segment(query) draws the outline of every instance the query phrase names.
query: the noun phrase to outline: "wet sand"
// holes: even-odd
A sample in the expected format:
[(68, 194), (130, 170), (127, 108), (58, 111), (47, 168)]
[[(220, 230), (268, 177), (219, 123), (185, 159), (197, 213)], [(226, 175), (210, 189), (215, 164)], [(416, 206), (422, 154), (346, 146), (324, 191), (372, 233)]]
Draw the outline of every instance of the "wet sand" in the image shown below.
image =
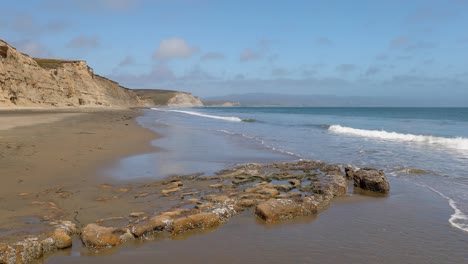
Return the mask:
[(168, 238), (147, 242), (136, 242), (103, 252), (97, 255), (87, 249), (77, 246), (47, 259), (44, 263), (127, 263), (131, 262), (146, 263), (160, 262), (165, 263), (466, 263), (468, 259), (468, 235), (450, 226), (446, 217), (453, 213), (445, 200), (429, 190), (421, 190), (418, 186), (393, 178), (391, 182), (393, 190), (390, 196), (377, 198), (356, 194), (352, 196), (335, 199), (330, 208), (322, 212), (316, 217), (308, 217), (267, 225), (256, 219), (250, 210), (233, 218), (226, 224), (216, 229), (188, 233), (173, 240)]
[[(116, 202), (125, 190), (115, 191), (121, 183), (99, 175), (98, 167), (109, 166), (119, 158), (155, 150), (149, 143), (157, 135), (137, 125), (133, 119), (141, 113), (137, 110), (119, 109), (29, 110), (0, 111), (0, 242), (16, 241), (28, 234), (49, 231), (47, 223), (56, 219), (73, 220), (76, 214), (78, 220), (85, 223), (116, 215), (127, 214), (134, 209), (138, 209), (138, 205)], [(107, 189), (109, 193), (105, 193), (102, 189)], [(109, 186), (116, 187), (109, 191)]]

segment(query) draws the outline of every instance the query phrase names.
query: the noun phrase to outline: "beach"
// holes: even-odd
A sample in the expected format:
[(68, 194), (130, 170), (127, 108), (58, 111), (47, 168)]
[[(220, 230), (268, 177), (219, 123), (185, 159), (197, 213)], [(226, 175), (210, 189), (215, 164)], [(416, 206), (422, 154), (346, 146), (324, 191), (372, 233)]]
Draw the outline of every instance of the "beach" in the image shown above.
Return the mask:
[[(55, 228), (47, 223), (55, 219), (70, 220), (80, 228), (94, 222), (106, 226), (125, 226), (136, 221), (128, 215), (135, 213), (150, 216), (178, 206), (185, 197), (180, 191), (173, 195), (161, 195), (168, 185), (180, 180), (185, 193), (196, 189), (206, 193), (218, 191), (205, 187), (216, 182), (210, 180), (196, 181), (199, 172), (209, 176), (220, 170), (248, 162), (267, 164), (274, 162), (295, 162), (299, 159), (296, 155), (260, 141), (221, 132), (201, 130), (185, 123), (168, 124), (165, 116), (155, 116), (152, 110), (99, 110), (12, 111), (2, 112), (0, 116), (4, 120), (15, 120), (16, 124), (0, 128), (1, 158), (0, 171), (4, 182), (1, 186), (2, 213), (0, 235), (3, 242), (16, 242), (28, 235), (51, 232)], [(350, 186), (345, 196), (334, 198), (329, 206), (317, 215), (299, 217), (277, 223), (266, 223), (255, 215), (253, 208), (246, 209), (233, 216), (224, 224), (210, 228), (191, 230), (175, 236), (164, 234), (149, 235), (110, 249), (93, 250), (84, 247), (79, 237), (74, 235), (72, 248), (49, 253), (39, 261), (46, 263), (127, 263), (131, 261), (150, 262), (155, 260), (174, 263), (210, 263), (222, 261), (226, 263), (313, 263), (317, 261), (327, 263), (462, 263), (468, 259), (466, 248), (468, 241), (467, 234), (452, 226), (448, 220), (453, 211), (446, 198), (403, 177), (389, 177), (391, 188), (390, 195), (372, 195), (355, 190)], [(187, 122), (177, 116), (170, 116), (171, 120)], [(204, 125), (220, 125), (205, 120)], [(193, 208), (189, 202), (180, 208)], [(181, 178), (172, 178), (178, 175), (186, 175)], [(164, 179), (174, 179), (163, 184)]]
[(116, 189), (120, 184), (110, 178), (99, 177), (98, 168), (112, 163), (124, 156), (152, 151), (155, 149), (148, 143), (158, 135), (138, 126), (133, 118), (141, 113), (137, 110), (118, 109), (50, 110), (39, 110), (0, 111), (0, 171), (2, 184), (0, 184), (1, 202), (0, 234), (2, 242), (13, 242), (26, 235), (50, 231), (52, 227), (47, 226), (47, 220), (64, 218), (72, 221), (76, 213), (78, 219), (84, 223), (116, 215), (125, 214), (139, 206), (125, 203), (117, 205), (112, 198), (119, 195), (119, 192), (106, 194), (104, 190), (115, 183)]

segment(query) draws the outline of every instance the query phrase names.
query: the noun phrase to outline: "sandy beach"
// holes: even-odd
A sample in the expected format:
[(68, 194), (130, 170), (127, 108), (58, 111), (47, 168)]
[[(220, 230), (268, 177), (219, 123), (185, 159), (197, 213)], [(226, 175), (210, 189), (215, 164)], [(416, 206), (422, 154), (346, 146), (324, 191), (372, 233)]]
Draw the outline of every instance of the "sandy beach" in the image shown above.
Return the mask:
[(27, 234), (44, 232), (50, 229), (45, 223), (50, 220), (62, 218), (73, 220), (75, 213), (80, 221), (86, 222), (127, 213), (136, 205), (121, 204), (117, 206), (111, 202), (126, 189), (114, 192), (110, 191), (112, 184), (117, 184), (111, 178), (100, 177), (97, 168), (116, 161), (118, 158), (155, 150), (149, 143), (157, 135), (137, 125), (133, 118), (139, 114), (139, 110), (113, 109), (108, 110), (98, 109), (84, 109), (82, 110), (20, 110), (0, 111), (0, 173), (1, 177), (0, 192), (0, 238), (2, 242), (15, 241)]

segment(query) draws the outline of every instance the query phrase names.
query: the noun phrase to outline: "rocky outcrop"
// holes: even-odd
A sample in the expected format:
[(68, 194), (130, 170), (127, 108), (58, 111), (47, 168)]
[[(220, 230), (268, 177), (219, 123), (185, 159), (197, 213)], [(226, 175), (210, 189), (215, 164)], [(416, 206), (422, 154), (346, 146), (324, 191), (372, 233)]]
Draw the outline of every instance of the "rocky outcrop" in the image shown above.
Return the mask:
[[(136, 212), (126, 216), (114, 217), (89, 223), (79, 232), (71, 222), (61, 222), (55, 225), (55, 231), (44, 239), (34, 238), (10, 245), (0, 244), (0, 263), (29, 263), (50, 251), (66, 248), (72, 245), (72, 235), (81, 233), (81, 240), (86, 247), (98, 250), (114, 247), (135, 239), (150, 240), (165, 237), (176, 237), (183, 233), (190, 234), (190, 232), (199, 233), (203, 229), (212, 230), (222, 225), (239, 212), (246, 210), (253, 210), (255, 215), (267, 223), (276, 222), (294, 218), (315, 215), (326, 209), (335, 197), (345, 196), (349, 193), (347, 177), (353, 177), (354, 185), (361, 188), (380, 193), (388, 192), (389, 187), (383, 172), (375, 169), (367, 168), (357, 170), (352, 167), (345, 167), (346, 176), (341, 165), (331, 165), (321, 162), (301, 160), (293, 163), (276, 163), (267, 165), (257, 164), (245, 164), (232, 169), (223, 170), (209, 177), (205, 177), (198, 174), (177, 176), (161, 181), (146, 184), (137, 188), (117, 188), (126, 190), (130, 196), (143, 201), (154, 203), (154, 199), (149, 196), (137, 196), (141, 193), (150, 193), (160, 196), (156, 199), (167, 199), (170, 203), (170, 207), (154, 214), (150, 212)], [(102, 185), (101, 192), (114, 193), (117, 189), (110, 185)], [(119, 219), (116, 227), (104, 226), (103, 222)], [(177, 191), (162, 191), (175, 189)]]
[(132, 90), (124, 88), (117, 83), (100, 76), (94, 74), (93, 69), (88, 66), (85, 61), (58, 60), (48, 59), (35, 59), (19, 52), (14, 48), (5, 42), (0, 40), (0, 107), (26, 107), (37, 106), (48, 107), (55, 106), (59, 107), (74, 106), (117, 106), (121, 107), (146, 105), (151, 104), (147, 101), (141, 100)]
[(197, 97), (189, 93), (168, 90), (150, 89), (136, 89), (134, 90), (139, 97), (143, 99), (150, 100), (154, 105), (158, 106), (181, 107), (198, 107), (204, 105), (201, 100)]
[(385, 194), (389, 193), (390, 189), (390, 186), (385, 175), (383, 171), (371, 168), (363, 168), (356, 171), (348, 166), (346, 172), (348, 178), (353, 178), (354, 182), (354, 186), (360, 187), (362, 189)]

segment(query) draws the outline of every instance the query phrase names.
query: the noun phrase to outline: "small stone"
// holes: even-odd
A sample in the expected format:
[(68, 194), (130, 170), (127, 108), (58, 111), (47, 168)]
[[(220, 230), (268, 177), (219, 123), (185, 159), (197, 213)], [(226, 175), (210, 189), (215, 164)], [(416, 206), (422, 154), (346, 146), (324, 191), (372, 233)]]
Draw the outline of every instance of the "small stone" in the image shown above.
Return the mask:
[(145, 212), (132, 212), (134, 213), (130, 213), (129, 216), (131, 217), (138, 218), (146, 214)]
[(209, 185), (210, 188), (221, 189), (223, 186), (223, 184), (217, 183), (219, 184), (215, 184)]
[(162, 194), (164, 195), (168, 195), (179, 191), (181, 190), (181, 187), (174, 187), (174, 188), (162, 190)]

